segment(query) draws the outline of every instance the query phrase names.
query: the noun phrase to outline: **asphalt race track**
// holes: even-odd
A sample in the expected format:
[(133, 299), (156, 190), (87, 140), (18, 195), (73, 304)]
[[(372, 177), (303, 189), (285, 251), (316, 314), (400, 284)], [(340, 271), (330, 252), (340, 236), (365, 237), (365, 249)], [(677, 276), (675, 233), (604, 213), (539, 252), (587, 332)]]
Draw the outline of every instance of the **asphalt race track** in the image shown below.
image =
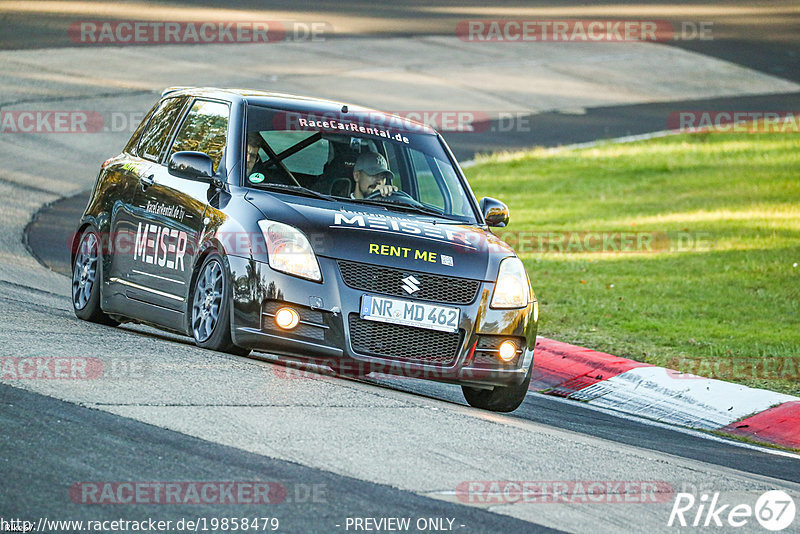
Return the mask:
[[(10, 457), (23, 458), (36, 451), (37, 464), (15, 463), (5, 471), (4, 482), (14, 487), (28, 486), (26, 492), (14, 492), (4, 504), (4, 516), (28, 517), (32, 511), (49, 518), (81, 516), (81, 504), (52, 499), (52, 490), (78, 480), (118, 480), (125, 477), (146, 480), (204, 480), (213, 479), (247, 481), (269, 479), (283, 485), (287, 492), (286, 501), (278, 504), (282, 530), (293, 532), (314, 532), (323, 524), (332, 527), (346, 516), (429, 517), (456, 517), (475, 531), (487, 531), (498, 528), (519, 530), (531, 528), (526, 522), (466, 506), (433, 500), (384, 485), (374, 484), (289, 462), (284, 462), (194, 438), (153, 426), (2, 385), (3, 409), (0, 417), (5, 431), (20, 438), (10, 442), (4, 452)], [(182, 517), (212, 517), (221, 515), (213, 505), (173, 505), (166, 510), (141, 508), (124, 516), (135, 521), (154, 515), (163, 520), (178, 520)], [(114, 520), (120, 517), (119, 507), (98, 505), (91, 516), (100, 520)], [(236, 506), (235, 513), (243, 517), (264, 516), (264, 505)], [(42, 444), (53, 440), (54, 436), (58, 437), (59, 454), (48, 457), (45, 451), (38, 451)], [(81, 463), (64, 464), (58, 460), (64, 457), (81, 458)], [(546, 527), (535, 531), (550, 532)]]
[[(671, 19), (721, 17), (719, 41), (567, 46), (544, 43), (530, 49), (479, 48), (452, 38), (452, 20), (509, 16), (498, 3), (496, 16), (476, 4), (449, 2), (434, 14), (417, 3), (397, 2), (365, 11), (365, 3), (282, 2), (268, 19), (325, 20), (344, 33), (323, 43), (287, 42), (264, 49), (256, 45), (81, 47), (63, 37), (69, 22), (83, 18), (138, 18), (121, 4), (66, 2), (69, 7), (17, 8), (0, 1), (2, 111), (93, 110), (104, 116), (106, 129), (92, 134), (0, 133), (0, 193), (7, 202), (0, 214), (0, 342), (4, 357), (84, 358), (103, 364), (103, 375), (89, 380), (0, 380), (0, 519), (159, 520), (277, 517), (282, 532), (354, 532), (353, 518), (411, 518), (412, 531), (456, 530), (460, 532), (658, 532), (676, 530), (666, 526), (677, 491), (709, 496), (719, 491), (722, 503), (753, 505), (763, 492), (782, 488), (800, 502), (800, 456), (639, 420), (532, 393), (517, 411), (504, 416), (467, 408), (457, 387), (404, 379), (345, 380), (311, 370), (289, 370), (264, 353), (245, 359), (195, 348), (189, 339), (141, 326), (103, 327), (76, 320), (69, 299), (67, 244), (101, 162), (118, 151), (130, 135), (137, 115), (150, 107), (164, 86), (189, 84), (265, 88), (348, 100), (391, 110), (469, 110), (486, 119), (471, 132), (443, 132), (462, 161), (478, 152), (538, 145), (554, 146), (666, 130), (668, 114), (687, 109), (791, 110), (800, 107), (797, 31), (797, 12), (787, 3), (774, 3), (775, 17), (759, 17), (757, 3), (734, 2), (726, 15), (703, 3), (696, 15), (669, 12)], [(73, 489), (81, 483), (204, 482), (270, 482), (286, 497), (275, 503), (169, 504), (155, 502), (92, 504)], [(624, 491), (606, 502), (518, 502), (465, 497), (456, 491), (471, 481), (601, 482), (652, 481), (661, 484), (652, 501), (623, 503)], [(746, 22), (748, 16), (773, 20), (774, 40)], [(210, 18), (221, 17), (212, 2), (188, 2)], [(763, 531), (754, 519), (738, 532)], [(171, 10), (152, 16), (183, 21)], [(663, 78), (651, 73), (655, 64), (661, 65)], [(49, 532), (78, 531), (74, 525)]]

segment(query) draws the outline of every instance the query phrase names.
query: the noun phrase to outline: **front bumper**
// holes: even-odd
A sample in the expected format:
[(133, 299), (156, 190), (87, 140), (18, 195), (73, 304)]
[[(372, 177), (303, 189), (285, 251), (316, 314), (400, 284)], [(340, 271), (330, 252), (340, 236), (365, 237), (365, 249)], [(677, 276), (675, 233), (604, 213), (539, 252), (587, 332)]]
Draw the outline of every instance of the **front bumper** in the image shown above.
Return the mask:
[[(458, 334), (447, 334), (415, 328), (362, 320), (358, 314), (362, 295), (382, 293), (349, 287), (343, 279), (338, 260), (318, 256), (324, 283), (317, 283), (275, 271), (265, 263), (234, 256), (227, 256), (233, 290), (232, 339), (238, 346), (301, 358), (330, 367), (341, 374), (364, 375), (371, 372), (427, 379), (476, 386), (514, 385), (523, 382), (532, 362), (537, 326), (533, 316), (533, 303), (519, 310), (491, 310), (488, 305), (495, 284), (481, 281), (473, 302), (465, 304), (446, 304), (462, 309)], [(291, 331), (280, 330), (274, 323), (274, 311), (285, 305), (291, 306), (300, 313), (300, 324)], [(508, 364), (503, 364), (496, 356), (496, 347), (503, 339), (511, 339), (518, 345), (518, 355)]]

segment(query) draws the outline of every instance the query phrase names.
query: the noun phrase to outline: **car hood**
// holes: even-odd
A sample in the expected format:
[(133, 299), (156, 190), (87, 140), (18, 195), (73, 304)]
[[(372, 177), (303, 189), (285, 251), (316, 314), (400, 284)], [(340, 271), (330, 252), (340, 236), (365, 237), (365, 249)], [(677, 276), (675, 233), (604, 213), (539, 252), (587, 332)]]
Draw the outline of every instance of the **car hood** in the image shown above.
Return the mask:
[(484, 280), (493, 280), (496, 276), (499, 260), (515, 254), (508, 245), (486, 230), (478, 226), (466, 224), (454, 224), (439, 218), (347, 202), (335, 202), (272, 192), (250, 191), (245, 198), (263, 213), (264, 218), (294, 226), (306, 234), (316, 254), (320, 256), (442, 275)]

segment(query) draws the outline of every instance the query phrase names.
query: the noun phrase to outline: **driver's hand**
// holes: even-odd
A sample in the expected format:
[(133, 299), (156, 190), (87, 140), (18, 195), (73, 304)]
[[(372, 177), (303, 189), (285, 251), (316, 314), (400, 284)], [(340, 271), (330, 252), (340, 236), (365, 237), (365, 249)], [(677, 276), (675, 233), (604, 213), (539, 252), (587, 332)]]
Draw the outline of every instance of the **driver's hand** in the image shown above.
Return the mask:
[(373, 194), (378, 191), (383, 198), (390, 195), (399, 189), (396, 186), (387, 184), (380, 184), (376, 186), (371, 194)]

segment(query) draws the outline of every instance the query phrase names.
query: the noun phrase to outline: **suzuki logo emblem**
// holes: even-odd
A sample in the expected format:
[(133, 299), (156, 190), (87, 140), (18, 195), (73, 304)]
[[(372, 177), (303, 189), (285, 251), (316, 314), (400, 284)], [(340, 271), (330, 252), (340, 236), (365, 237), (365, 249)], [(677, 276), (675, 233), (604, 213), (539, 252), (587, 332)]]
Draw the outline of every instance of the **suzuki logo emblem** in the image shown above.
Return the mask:
[(419, 290), (419, 286), (420, 282), (412, 275), (410, 275), (402, 279), (403, 285), (402, 283), (402, 288), (409, 294), (415, 293)]

